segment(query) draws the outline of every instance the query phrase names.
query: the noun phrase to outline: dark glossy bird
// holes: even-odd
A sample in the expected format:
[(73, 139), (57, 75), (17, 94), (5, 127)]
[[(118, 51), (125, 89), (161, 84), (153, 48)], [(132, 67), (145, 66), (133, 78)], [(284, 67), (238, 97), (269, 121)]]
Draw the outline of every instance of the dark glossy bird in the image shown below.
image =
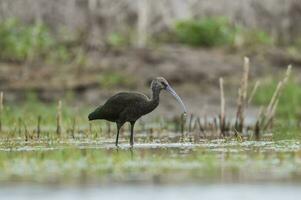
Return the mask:
[(125, 122), (130, 122), (131, 126), (130, 145), (133, 146), (134, 143), (133, 136), (135, 122), (142, 116), (147, 114), (154, 110), (159, 104), (159, 100), (160, 92), (163, 90), (167, 91), (175, 97), (182, 107), (186, 114), (186, 108), (182, 100), (163, 77), (157, 77), (151, 82), (151, 86), (152, 94), (151, 98), (141, 93), (135, 92), (122, 92), (115, 95), (110, 98), (102, 105), (97, 108), (93, 112), (89, 114), (88, 118), (91, 122), (91, 120), (106, 120), (117, 123), (117, 133), (115, 145), (118, 146), (119, 132), (121, 128)]

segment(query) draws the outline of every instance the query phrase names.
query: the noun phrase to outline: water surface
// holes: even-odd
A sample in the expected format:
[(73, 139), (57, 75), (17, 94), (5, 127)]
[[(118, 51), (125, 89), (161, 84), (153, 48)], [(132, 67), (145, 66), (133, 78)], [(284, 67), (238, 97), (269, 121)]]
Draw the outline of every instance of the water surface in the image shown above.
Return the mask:
[(80, 187), (50, 187), (34, 185), (35, 186), (5, 186), (0, 188), (0, 193), (1, 199), (12, 200), (46, 200), (50, 199), (61, 200), (93, 200), (104, 199), (117, 200), (121, 199), (126, 200), (142, 200), (140, 199), (148, 200), (161, 199), (184, 200), (182, 199), (197, 200), (201, 199), (208, 200), (266, 200), (270, 199), (277, 200), (299, 200), (301, 196), (301, 185), (286, 185), (264, 184), (242, 185), (229, 184), (225, 185), (120, 185), (102, 186)]

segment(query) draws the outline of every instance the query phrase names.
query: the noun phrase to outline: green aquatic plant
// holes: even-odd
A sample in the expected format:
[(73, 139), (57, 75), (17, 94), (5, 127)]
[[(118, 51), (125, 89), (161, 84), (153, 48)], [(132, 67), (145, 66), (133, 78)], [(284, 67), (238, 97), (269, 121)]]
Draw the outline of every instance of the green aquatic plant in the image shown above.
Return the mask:
[(33, 24), (26, 25), (19, 20), (14, 18), (10, 18), (0, 23), (0, 59), (4, 60), (21, 62), (26, 61), (31, 61), (40, 58), (49, 58), (59, 60), (65, 60), (69, 59), (69, 54), (65, 46), (58, 43), (51, 33), (47, 26), (43, 23), (39, 21)]
[(210, 47), (224, 45), (228, 45), (233, 43), (235, 36), (236, 29), (230, 23), (226, 18), (220, 17), (213, 17), (209, 18), (195, 19), (180, 21), (175, 24), (174, 31), (177, 38), (180, 42), (193, 46), (201, 46)]

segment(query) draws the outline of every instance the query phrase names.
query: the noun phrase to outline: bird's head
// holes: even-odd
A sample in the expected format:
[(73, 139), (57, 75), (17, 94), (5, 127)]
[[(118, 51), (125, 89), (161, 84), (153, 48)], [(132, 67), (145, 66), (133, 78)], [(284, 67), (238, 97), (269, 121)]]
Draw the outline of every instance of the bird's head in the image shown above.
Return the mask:
[(151, 86), (152, 90), (160, 90), (158, 91), (165, 89), (166, 89), (167, 86), (169, 86), (169, 84), (166, 79), (165, 79), (162, 77), (158, 77), (152, 80), (154, 81), (151, 82)]
[(165, 90), (174, 96), (176, 99), (181, 105), (184, 111), (185, 114), (187, 111), (185, 106), (183, 102), (179, 96), (177, 94), (172, 88), (169, 84), (165, 78), (161, 77), (158, 77), (154, 79), (151, 84), (151, 89), (154, 91), (158, 91)]

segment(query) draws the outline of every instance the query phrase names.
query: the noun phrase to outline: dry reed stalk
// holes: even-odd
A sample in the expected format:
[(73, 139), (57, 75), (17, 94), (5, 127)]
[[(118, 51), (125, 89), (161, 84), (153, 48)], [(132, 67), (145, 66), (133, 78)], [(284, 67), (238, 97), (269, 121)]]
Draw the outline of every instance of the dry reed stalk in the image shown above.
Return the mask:
[(94, 139), (98, 138), (98, 131), (95, 131), (95, 134), (93, 136)]
[(259, 109), (258, 114), (257, 112), (256, 122), (254, 128), (254, 133), (256, 140), (259, 140), (260, 138), (260, 133), (261, 129), (260, 126), (261, 128), (260, 123), (261, 122), (263, 115), (263, 111), (264, 109), (262, 105)]
[(58, 136), (61, 136), (62, 132), (62, 104), (61, 100), (58, 101), (57, 110), (57, 117), (56, 115), (57, 127), (56, 132)]
[(285, 76), (282, 81), (279, 82), (275, 90), (269, 103), (267, 108), (266, 109), (261, 122), (261, 128), (262, 126), (264, 130), (266, 130), (273, 119), (276, 112), (277, 107), (280, 95), (281, 96), (282, 91), (285, 86), (286, 85), (291, 73), (292, 67), (293, 66), (289, 65), (286, 72)]
[(271, 113), (271, 117), (274, 117), (276, 112), (277, 106), (278, 108), (279, 100), (278, 98), (272, 109)]
[(276, 111), (279, 101), (279, 99), (277, 99), (271, 111), (267, 117), (266, 119), (267, 119), (265, 126), (264, 125), (263, 130), (267, 130), (272, 124), (275, 116)]
[(29, 139), (29, 135), (26, 123), (24, 122), (23, 121), (24, 129), (25, 133), (24, 131), (25, 135), (25, 141), (28, 141)]
[(225, 131), (228, 132), (229, 132), (231, 127), (231, 123), (229, 122), (226, 123)]
[(255, 138), (257, 141), (260, 140), (260, 125), (259, 121), (257, 121), (254, 128), (254, 132)]
[(194, 128), (192, 129), (196, 130), (197, 126), (199, 127), (199, 132), (200, 132), (204, 133), (204, 129), (201, 123), (200, 117), (197, 117), (194, 124)]
[(18, 135), (21, 136), (22, 128), (21, 129), (22, 124), (22, 120), (19, 116), (18, 118)]
[(216, 117), (214, 117), (213, 122), (214, 127), (213, 125), (214, 130), (213, 128), (214, 133), (217, 133), (219, 129), (218, 126), (218, 122), (216, 121), (218, 121)]
[(187, 115), (183, 114), (181, 116), (181, 134), (184, 139), (185, 124), (186, 122), (186, 116)]
[(192, 129), (193, 118), (194, 120), (194, 116), (192, 113), (190, 116), (188, 128), (188, 132), (191, 132), (193, 128)]
[(292, 66), (290, 65), (289, 65), (286, 72), (285, 76), (283, 80), (279, 82), (276, 89), (268, 106), (267, 111), (269, 115), (270, 113), (270, 111), (271, 113), (273, 108), (278, 98), (279, 98), (283, 88), (286, 84), (288, 80), (291, 73)]
[(240, 87), (238, 91), (237, 112), (236, 115), (235, 129), (239, 132), (242, 132), (244, 127), (244, 111), (246, 104), (248, 84), (249, 68), (249, 59), (250, 58), (246, 57), (244, 59), (244, 67), (243, 74)]
[(76, 122), (76, 118), (74, 117), (72, 121), (72, 125), (71, 134), (72, 138), (75, 139), (75, 132)]
[(235, 131), (238, 131), (242, 129), (241, 126), (241, 119), (242, 107), (241, 88), (239, 88), (238, 93), (238, 97), (239, 95), (237, 102), (237, 110), (236, 115), (235, 126), (234, 124)]
[(39, 114), (37, 121), (37, 138), (39, 139), (40, 138), (41, 128), (41, 119), (42, 119), (40, 115)]
[(0, 92), (0, 132), (2, 132), (2, 128), (3, 122), (2, 124), (3, 107), (4, 109), (3, 103), (3, 99), (4, 95), (3, 97), (3, 92)]
[(256, 82), (252, 90), (248, 100), (247, 105), (249, 105), (252, 101), (260, 85), (260, 81), (256, 81)]
[(94, 126), (92, 126), (93, 124), (92, 122), (91, 125), (91, 132), (92, 130), (91, 135), (90, 137), (94, 139), (96, 139), (98, 136), (98, 130), (97, 129), (99, 128), (94, 128)]
[(261, 121), (262, 115), (263, 117), (263, 113), (264, 107), (262, 106), (261, 105), (259, 109), (256, 117), (257, 121)]
[(265, 115), (267, 118), (268, 114), (269, 116), (275, 103), (276, 102), (281, 90), (283, 86), (283, 81), (280, 81), (277, 86), (268, 105), (267, 109), (266, 107)]
[(103, 129), (101, 125), (100, 124), (99, 130), (100, 136), (103, 132)]
[(86, 135), (87, 137), (92, 136), (93, 130), (93, 126), (91, 122), (89, 122), (89, 128), (88, 135)]
[(197, 116), (196, 115), (195, 121), (192, 127), (192, 129), (193, 131), (197, 129), (199, 117)]
[(153, 136), (154, 132), (153, 128), (149, 128), (149, 140), (152, 141), (153, 141), (154, 137), (154, 134)]
[(221, 102), (220, 109), (221, 107), (220, 114), (220, 134), (223, 136), (225, 136), (225, 100), (224, 93), (223, 78), (221, 78), (219, 79), (220, 87), (220, 94)]
[(247, 97), (248, 84), (249, 70), (250, 66), (249, 62), (249, 58), (248, 57), (244, 57), (244, 67), (243, 82), (243, 98), (244, 102), (243, 102), (244, 104)]
[(287, 70), (285, 76), (283, 80), (284, 84), (286, 84), (290, 76), (292, 69), (292, 65), (288, 65)]
[[(193, 127), (193, 131), (197, 129), (197, 126), (199, 126), (198, 136), (200, 139), (201, 135), (201, 125), (202, 127), (201, 122), (199, 117), (196, 117)], [(195, 139), (196, 141), (198, 140), (196, 139)]]

